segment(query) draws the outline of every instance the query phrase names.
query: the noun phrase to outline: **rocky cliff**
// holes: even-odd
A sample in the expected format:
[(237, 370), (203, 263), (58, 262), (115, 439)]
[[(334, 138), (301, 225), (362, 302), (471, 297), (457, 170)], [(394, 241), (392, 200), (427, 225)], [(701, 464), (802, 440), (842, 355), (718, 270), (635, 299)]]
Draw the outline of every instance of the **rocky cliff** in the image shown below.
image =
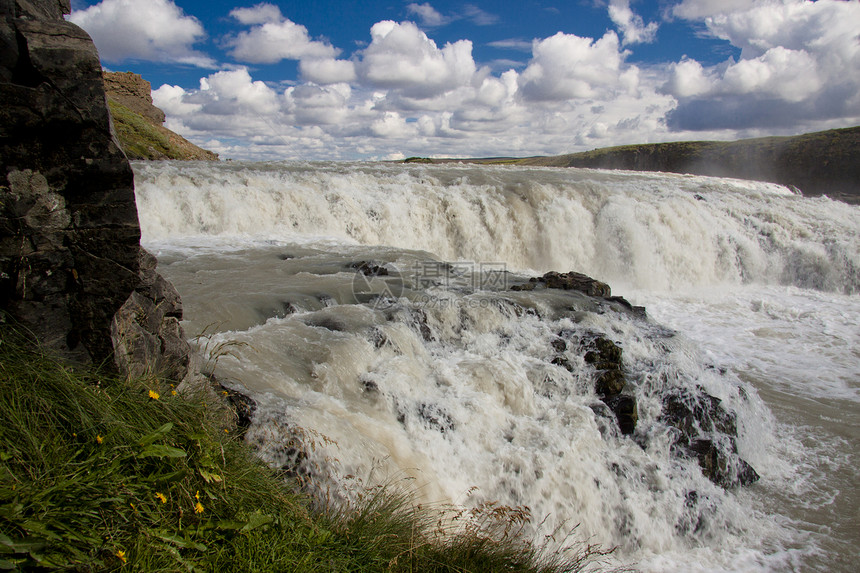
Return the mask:
[[(0, 223), (0, 320), (11, 319), (35, 333), (47, 346), (68, 359), (82, 363), (115, 361), (123, 371), (170, 372), (181, 379), (189, 375), (191, 355), (180, 329), (181, 307), (176, 290), (154, 272), (154, 259), (141, 248), (132, 171), (112, 132), (99, 58), (93, 43), (85, 32), (62, 18), (70, 9), (70, 0), (0, 0)], [(141, 365), (135, 358), (154, 353), (160, 357)]]
[(195, 145), (162, 125), (165, 120), (165, 113), (153, 105), (150, 83), (137, 74), (129, 72), (104, 72), (104, 83), (110, 110), (119, 142), (129, 159), (155, 160), (160, 159), (191, 160), (218, 160), (218, 155)]

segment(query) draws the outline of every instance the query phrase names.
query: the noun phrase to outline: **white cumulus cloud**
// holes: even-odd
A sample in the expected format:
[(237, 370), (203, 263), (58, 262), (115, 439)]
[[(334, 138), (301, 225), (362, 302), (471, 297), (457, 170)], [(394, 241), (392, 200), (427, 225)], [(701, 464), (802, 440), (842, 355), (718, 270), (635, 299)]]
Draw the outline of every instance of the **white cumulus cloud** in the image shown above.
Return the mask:
[(533, 58), (520, 77), (519, 84), (524, 96), (529, 99), (538, 101), (565, 100), (576, 98), (592, 98), (618, 86), (621, 69), (625, 54), (621, 52), (617, 35), (610, 31), (598, 40), (560, 32), (553, 36), (542, 40), (535, 40), (533, 47)]
[(622, 34), (624, 44), (628, 45), (640, 43), (650, 43), (655, 40), (659, 24), (655, 22), (650, 23), (646, 25), (642, 17), (634, 13), (630, 7), (630, 0), (610, 0), (608, 11), (611, 20), (618, 27)]
[(412, 3), (407, 6), (407, 12), (418, 17), (420, 19), (420, 23), (428, 27), (437, 27), (448, 23), (449, 19), (445, 17), (428, 3), (420, 4)]
[(331, 58), (311, 58), (301, 60), (299, 67), (303, 79), (312, 82), (323, 85), (345, 83), (353, 83), (357, 78), (354, 62), (347, 60), (342, 60)]
[(720, 14), (727, 14), (746, 10), (752, 8), (755, 4), (762, 0), (684, 0), (680, 3), (672, 8), (672, 14), (678, 17), (690, 20), (696, 20)]
[(170, 0), (104, 0), (83, 10), (73, 11), (67, 19), (81, 27), (91, 35), (103, 61), (116, 62), (127, 60), (145, 60), (189, 64), (202, 67), (215, 67), (214, 59), (192, 48), (194, 44), (204, 39), (206, 35), (203, 27), (195, 17), (186, 15)]
[[(198, 143), (208, 143), (225, 157), (264, 159), (299, 158), (342, 159), (414, 156), (479, 156), (556, 154), (618, 144), (701, 138), (731, 138), (825, 129), (860, 121), (860, 41), (855, 23), (860, 20), (860, 2), (827, 0), (685, 0), (667, 13), (677, 21), (736, 48), (736, 56), (713, 66), (684, 55), (673, 61), (631, 64), (631, 53), (657, 30), (633, 13), (633, 0), (604, 0), (617, 27), (598, 37), (582, 37), (562, 32), (526, 43), (519, 39), (495, 41), (493, 47), (531, 49), (529, 61), (478, 67), (473, 57), (471, 41), (464, 39), (442, 45), (412, 22), (379, 21), (370, 29), (370, 42), (346, 57), (326, 42), (312, 39), (305, 27), (286, 19), (271, 2), (234, 10), (231, 16), (248, 30), (233, 39), (232, 49), (240, 55), (239, 38), (245, 38), (261, 64), (287, 58), (299, 61), (300, 78), (285, 89), (282, 83), (257, 81), (252, 70), (239, 68), (207, 75), (195, 90), (167, 84), (154, 91), (154, 100), (168, 115), (167, 125)], [(432, 16), (429, 2), (407, 8), (421, 23)], [(449, 21), (468, 18), (469, 5), (462, 5)]]
[(283, 17), (279, 7), (266, 3), (261, 3), (249, 8), (236, 8), (230, 12), (230, 15), (244, 25), (255, 25), (269, 23), (278, 23), (282, 21)]
[(241, 32), (227, 43), (232, 47), (231, 55), (241, 62), (260, 63), (276, 63), (284, 59), (300, 60), (308, 58), (325, 59), (334, 58), (340, 51), (327, 43), (311, 39), (306, 27), (281, 16), (279, 8), (269, 5), (264, 4), (248, 9), (236, 9), (231, 12), (232, 17), (245, 24), (257, 24), (249, 30)]
[(361, 81), (372, 86), (400, 90), (410, 97), (430, 97), (470, 83), (476, 71), (476, 66), (472, 56), (472, 43), (465, 39), (446, 45), (442, 49), (412, 22), (397, 23), (392, 21), (381, 21), (371, 28), (372, 43), (362, 52), (357, 69)]
[(294, 115), (296, 123), (300, 125), (329, 125), (343, 123), (348, 113), (348, 103), (351, 93), (351, 88), (345, 84), (324, 87), (307, 84), (289, 88), (284, 92), (286, 110)]
[(279, 107), (276, 92), (261, 81), (253, 81), (247, 69), (242, 69), (218, 72), (201, 81), (201, 91), (210, 92), (213, 96), (203, 105), (203, 111), (207, 113), (220, 114), (231, 114), (237, 110), (244, 111), (259, 115), (269, 115), (276, 112)]
[(728, 3), (686, 0), (672, 11), (674, 15), (703, 23), (709, 35), (727, 41), (741, 50), (740, 58), (707, 68), (690, 61), (682, 61), (672, 67), (672, 76), (665, 86), (666, 90), (679, 98), (679, 106), (669, 117), (673, 128), (697, 128), (755, 126), (776, 128), (844, 117), (860, 120), (860, 22), (860, 2), (831, 0), (766, 0)]

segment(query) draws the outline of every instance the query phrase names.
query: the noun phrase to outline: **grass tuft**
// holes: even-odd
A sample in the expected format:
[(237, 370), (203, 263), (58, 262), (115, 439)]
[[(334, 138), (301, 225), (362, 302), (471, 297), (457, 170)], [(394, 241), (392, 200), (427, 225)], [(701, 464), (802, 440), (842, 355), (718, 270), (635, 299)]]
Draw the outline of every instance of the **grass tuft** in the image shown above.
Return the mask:
[(526, 509), (489, 505), (468, 511), (418, 505), (408, 490), (394, 486), (370, 488), (353, 497), (356, 501), (325, 508), (258, 461), (233, 428), (219, 426), (226, 418), (220, 408), (200, 396), (181, 396), (162, 391), (163, 381), (141, 379), (129, 382), (93, 370), (61, 364), (6, 324), (0, 329), (0, 571), (219, 571), (470, 572), (517, 571), (547, 573), (589, 570), (604, 562), (607, 553), (593, 546), (575, 544), (561, 552), (550, 551), (547, 545), (530, 543), (521, 532), (530, 517)]

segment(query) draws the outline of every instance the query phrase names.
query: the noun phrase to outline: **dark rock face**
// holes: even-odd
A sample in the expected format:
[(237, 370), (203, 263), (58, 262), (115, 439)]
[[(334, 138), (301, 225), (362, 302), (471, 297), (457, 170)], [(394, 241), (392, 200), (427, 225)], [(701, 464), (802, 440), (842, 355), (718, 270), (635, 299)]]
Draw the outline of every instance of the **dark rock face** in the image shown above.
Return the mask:
[(78, 27), (61, 19), (70, 8), (68, 0), (0, 0), (0, 174), (0, 305), (53, 349), (70, 358), (84, 362), (105, 360), (111, 354), (110, 320), (138, 283), (139, 232), (131, 168), (113, 138), (102, 83), (99, 57), (89, 37)]
[(0, 0), (0, 221), (0, 307), (61, 356), (80, 363), (108, 363), (112, 355), (118, 368), (126, 374), (162, 376), (183, 382), (196, 375), (191, 352), (179, 322), (182, 316), (180, 299), (173, 286), (155, 272), (156, 259), (141, 248), (132, 169), (114, 137), (104, 91), (100, 61), (92, 41), (84, 31), (62, 18), (70, 9), (69, 0)]

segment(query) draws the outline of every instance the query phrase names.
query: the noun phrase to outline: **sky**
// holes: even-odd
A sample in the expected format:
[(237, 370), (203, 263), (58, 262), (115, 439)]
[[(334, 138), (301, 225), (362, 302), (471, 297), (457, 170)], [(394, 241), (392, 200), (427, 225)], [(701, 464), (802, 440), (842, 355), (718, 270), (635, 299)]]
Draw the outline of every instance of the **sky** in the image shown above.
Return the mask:
[(623, 144), (783, 135), (860, 125), (860, 0), (511, 0), (481, 1), (322, 0), (250, 2), (236, 0), (73, 0), (70, 19), (92, 35), (105, 70), (137, 72), (152, 83), (154, 103), (167, 114), (166, 126), (224, 158), (262, 160), (299, 159), (332, 160), (555, 155)]

